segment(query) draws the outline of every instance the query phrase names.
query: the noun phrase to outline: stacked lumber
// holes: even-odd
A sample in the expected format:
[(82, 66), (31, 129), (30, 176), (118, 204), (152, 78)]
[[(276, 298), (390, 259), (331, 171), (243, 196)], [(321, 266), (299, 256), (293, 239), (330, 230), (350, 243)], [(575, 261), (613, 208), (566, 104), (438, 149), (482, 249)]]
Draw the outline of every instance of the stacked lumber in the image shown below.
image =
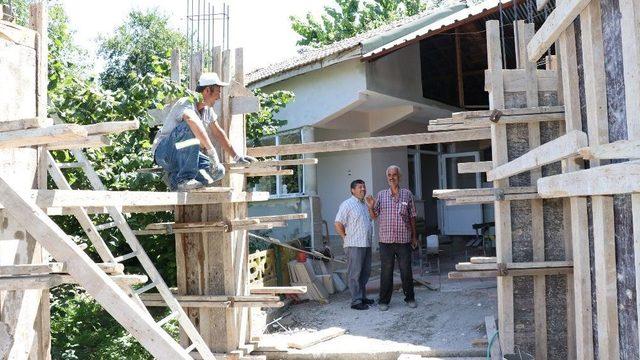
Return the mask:
[(315, 273), (312, 262), (314, 260), (308, 260), (304, 262), (299, 262), (296, 260), (292, 260), (288, 264), (291, 281), (291, 286), (306, 286), (307, 290), (306, 294), (299, 297), (303, 299), (315, 300), (324, 303), (328, 303), (329, 292), (324, 283), (322, 276)]

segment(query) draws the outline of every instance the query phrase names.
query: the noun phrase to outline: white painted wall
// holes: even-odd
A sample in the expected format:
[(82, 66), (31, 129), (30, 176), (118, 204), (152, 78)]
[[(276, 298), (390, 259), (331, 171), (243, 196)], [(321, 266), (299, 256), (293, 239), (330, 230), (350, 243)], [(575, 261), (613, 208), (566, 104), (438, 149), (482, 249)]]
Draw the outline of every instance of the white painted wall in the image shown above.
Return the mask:
[(339, 205), (346, 199), (351, 196), (350, 189), (350, 184), (353, 180), (360, 179), (364, 180), (369, 193), (371, 193), (372, 183), (372, 166), (371, 150), (358, 150), (356, 151), (327, 153), (317, 154), (318, 160), (318, 194), (321, 200), (321, 208), (322, 217), (329, 225), (330, 234), (336, 235), (333, 225)]
[(285, 119), (289, 122), (281, 130), (293, 129), (306, 125), (313, 125), (320, 121), (340, 114), (351, 105), (359, 102), (359, 93), (366, 89), (365, 65), (357, 59), (353, 59), (284, 80), (275, 84), (266, 86), (262, 90), (268, 93), (277, 90), (291, 90), (295, 95), (295, 99), (284, 108), (276, 117), (280, 119)]

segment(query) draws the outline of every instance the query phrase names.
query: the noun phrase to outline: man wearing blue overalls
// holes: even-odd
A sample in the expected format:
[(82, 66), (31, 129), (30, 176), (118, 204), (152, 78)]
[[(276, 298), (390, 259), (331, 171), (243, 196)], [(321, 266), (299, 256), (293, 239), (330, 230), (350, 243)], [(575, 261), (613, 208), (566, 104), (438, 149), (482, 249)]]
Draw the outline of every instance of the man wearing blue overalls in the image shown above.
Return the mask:
[(225, 176), (225, 169), (220, 160), (206, 129), (210, 129), (213, 136), (225, 151), (231, 155), (236, 163), (244, 164), (256, 161), (253, 157), (240, 155), (234, 150), (226, 134), (217, 122), (217, 116), (213, 110), (214, 103), (220, 98), (221, 87), (230, 85), (221, 81), (216, 73), (202, 73), (197, 83), (196, 92), (200, 93), (202, 97), (196, 104), (188, 97), (182, 98), (175, 103), (165, 119), (161, 129), (155, 137), (152, 148), (155, 163), (162, 167), (169, 186), (172, 191), (186, 191), (212, 185)]

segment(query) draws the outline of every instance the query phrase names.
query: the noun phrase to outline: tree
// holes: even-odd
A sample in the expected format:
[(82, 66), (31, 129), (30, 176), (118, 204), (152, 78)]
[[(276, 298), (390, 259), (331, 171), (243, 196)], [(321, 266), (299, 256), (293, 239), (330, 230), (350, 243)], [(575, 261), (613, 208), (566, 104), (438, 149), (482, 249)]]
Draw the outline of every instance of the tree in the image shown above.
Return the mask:
[(115, 34), (109, 37), (100, 39), (99, 53), (106, 61), (106, 66), (100, 78), (103, 85), (108, 89), (114, 90), (121, 88), (126, 88), (129, 84), (129, 75), (132, 71), (141, 75), (152, 71), (152, 58), (157, 57), (164, 57), (173, 49), (181, 49), (183, 54), (186, 53), (187, 45), (186, 37), (168, 26), (169, 17), (160, 13), (156, 10), (130, 12), (124, 23), (116, 29)]
[[(337, 8), (326, 6), (318, 22), (309, 12), (304, 19), (291, 16), (292, 29), (302, 37), (296, 44), (302, 46), (321, 47), (356, 35), (375, 28), (400, 18), (417, 14), (425, 10), (428, 6), (421, 0), (362, 0), (336, 0)], [(441, 1), (436, 0), (435, 4)]]

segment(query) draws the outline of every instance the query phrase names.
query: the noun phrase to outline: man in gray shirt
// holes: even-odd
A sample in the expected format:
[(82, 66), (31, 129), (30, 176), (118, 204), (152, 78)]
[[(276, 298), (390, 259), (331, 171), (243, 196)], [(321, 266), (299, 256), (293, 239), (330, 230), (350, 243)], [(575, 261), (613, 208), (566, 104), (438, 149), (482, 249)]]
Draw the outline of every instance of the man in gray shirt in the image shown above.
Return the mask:
[(366, 298), (366, 285), (370, 276), (372, 249), (371, 251), (372, 239), (372, 228), (371, 221), (367, 206), (364, 200), (366, 193), (366, 187), (363, 180), (358, 179), (353, 181), (350, 186), (352, 196), (340, 205), (335, 221), (335, 226), (336, 232), (344, 239), (344, 248), (347, 256), (348, 270), (348, 286), (351, 293), (351, 308), (358, 310), (366, 310), (375, 301)]
[(217, 117), (212, 108), (214, 104), (220, 97), (221, 87), (230, 85), (222, 82), (216, 73), (203, 73), (199, 78), (196, 90), (202, 97), (200, 101), (195, 102), (188, 97), (181, 98), (173, 106), (164, 121), (163, 126), (156, 136), (152, 146), (155, 162), (162, 167), (168, 180), (169, 186), (172, 191), (187, 191), (210, 185), (224, 177), (225, 169), (220, 160), (206, 129), (208, 127), (214, 137), (225, 151), (230, 153), (236, 163), (247, 163), (257, 161), (253, 157), (239, 155), (233, 148), (226, 134), (217, 122)]

